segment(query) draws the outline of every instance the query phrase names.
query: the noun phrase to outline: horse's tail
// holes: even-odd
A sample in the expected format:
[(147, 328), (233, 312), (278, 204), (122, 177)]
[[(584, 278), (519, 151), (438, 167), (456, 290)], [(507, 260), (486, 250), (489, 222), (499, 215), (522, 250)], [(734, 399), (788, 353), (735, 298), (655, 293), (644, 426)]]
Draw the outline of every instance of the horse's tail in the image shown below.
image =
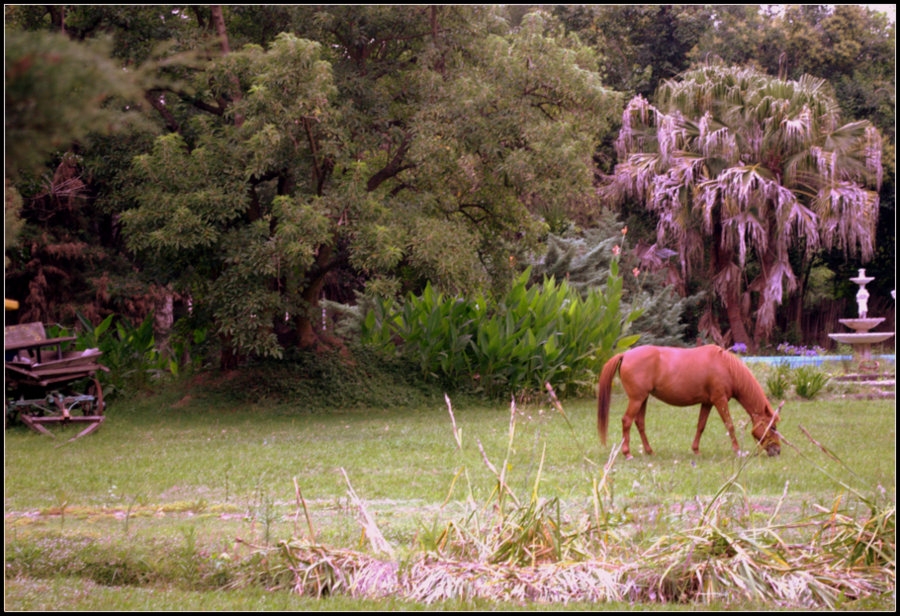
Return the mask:
[(600, 374), (598, 384), (598, 410), (597, 419), (598, 433), (602, 444), (605, 446), (607, 441), (612, 382), (617, 372), (625, 353), (621, 353), (616, 355), (606, 362)]

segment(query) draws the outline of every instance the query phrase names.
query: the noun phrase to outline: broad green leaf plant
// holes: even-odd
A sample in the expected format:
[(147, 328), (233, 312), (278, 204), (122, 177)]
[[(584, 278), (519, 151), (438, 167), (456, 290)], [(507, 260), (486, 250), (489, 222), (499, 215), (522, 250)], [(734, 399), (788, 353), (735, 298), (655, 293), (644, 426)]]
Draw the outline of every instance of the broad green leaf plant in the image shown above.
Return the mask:
[(398, 352), (415, 363), (424, 375), (455, 385), (470, 384), (477, 390), (491, 396), (541, 391), (547, 383), (564, 395), (589, 390), (599, 369), (608, 358), (636, 343), (641, 335), (628, 333), (630, 324), (641, 315), (640, 308), (621, 314), (622, 279), (619, 273), (617, 260), (613, 260), (605, 289), (591, 289), (583, 295), (566, 281), (548, 277), (540, 284), (528, 285), (531, 267), (519, 275), (508, 292), (495, 301), (481, 294), (473, 298), (444, 295), (429, 284), (421, 295), (408, 295), (402, 304), (391, 306), (381, 303), (371, 309), (362, 321), (362, 341), (383, 349), (392, 348), (391, 340), (396, 339)]

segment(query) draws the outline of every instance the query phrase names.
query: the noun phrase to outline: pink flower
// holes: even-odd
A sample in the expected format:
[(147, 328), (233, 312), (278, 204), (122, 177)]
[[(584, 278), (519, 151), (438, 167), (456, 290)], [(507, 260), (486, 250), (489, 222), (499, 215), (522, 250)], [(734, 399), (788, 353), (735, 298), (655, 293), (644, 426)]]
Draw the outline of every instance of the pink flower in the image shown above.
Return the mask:
[(617, 245), (615, 245), (614, 247), (613, 245), (612, 251), (615, 256), (618, 256), (620, 253), (621, 252), (621, 248)]
[(640, 269), (636, 267), (632, 270), (633, 275), (636, 277), (638, 277), (640, 273)]

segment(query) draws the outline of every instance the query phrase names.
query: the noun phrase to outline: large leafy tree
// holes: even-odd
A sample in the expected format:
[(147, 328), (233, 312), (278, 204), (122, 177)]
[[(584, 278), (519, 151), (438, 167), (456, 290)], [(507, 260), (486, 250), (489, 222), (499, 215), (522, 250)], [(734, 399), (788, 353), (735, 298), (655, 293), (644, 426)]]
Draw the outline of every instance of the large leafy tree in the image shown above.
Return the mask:
[[(162, 102), (163, 89), (177, 87), (190, 65), (188, 58), (208, 56), (207, 43), (211, 38), (209, 7), (114, 6), (110, 5), (6, 5), (5, 14), (7, 63), (23, 58), (22, 70), (7, 70), (7, 180), (21, 195), (21, 213), (25, 223), (16, 243), (7, 242), (7, 255), (11, 257), (6, 274), (7, 293), (23, 301), (18, 318), (73, 324), (76, 312), (97, 323), (111, 312), (138, 322), (154, 311), (163, 330), (172, 321), (158, 318), (172, 304), (170, 291), (136, 274), (141, 268), (125, 250), (116, 216), (125, 204), (128, 181), (123, 171), (134, 156), (150, 149), (153, 139), (175, 115)], [(30, 40), (27, 49), (19, 43)], [(7, 189), (7, 200), (15, 192)]]
[(75, 310), (89, 313), (95, 293), (85, 273), (85, 264), (100, 263), (107, 267), (110, 255), (96, 244), (96, 213), (88, 196), (87, 179), (80, 166), (81, 153), (94, 137), (134, 131), (141, 121), (136, 112), (142, 99), (135, 72), (123, 74), (109, 55), (109, 48), (98, 41), (79, 43), (59, 33), (22, 31), (8, 25), (5, 31), (5, 215), (6, 280), (11, 295), (21, 302), (20, 319), (48, 321), (74, 317)]
[(448, 292), (507, 285), (517, 261), (540, 246), (544, 215), (588, 206), (593, 198), (592, 153), (621, 103), (598, 82), (593, 54), (539, 14), (528, 17), (516, 33), (509, 35), (494, 10), (484, 7), (375, 7), (308, 7), (315, 41), (285, 32), (265, 47), (251, 45), (215, 56), (186, 89), (163, 94), (165, 109), (175, 112), (186, 103), (200, 110), (136, 161), (131, 198), (136, 205), (121, 216), (130, 245), (164, 282), (191, 291), (195, 310), (209, 313), (233, 350), (278, 356), (285, 344), (320, 345), (320, 303), (335, 272), (355, 271), (372, 292), (392, 292), (426, 278)]
[[(657, 215), (657, 241), (678, 251), (683, 277), (707, 279), (724, 307), (732, 340), (753, 347), (773, 330), (776, 306), (798, 285), (790, 260), (792, 249), (808, 256), (821, 249), (835, 248), (866, 261), (873, 256), (878, 203), (877, 189), (881, 181), (881, 139), (877, 130), (866, 120), (842, 125), (834, 95), (824, 80), (804, 77), (796, 81), (781, 80), (752, 69), (710, 64), (665, 82), (657, 92), (655, 106), (639, 95), (626, 108), (617, 145), (620, 161), (605, 193), (617, 203), (632, 197)], [(713, 337), (725, 342), (711, 304), (701, 325)]]
[(577, 33), (585, 43), (595, 48), (600, 55), (600, 71), (609, 86), (620, 91), (650, 96), (662, 80), (672, 78), (690, 67), (690, 52), (695, 49), (699, 40), (712, 26), (713, 7), (706, 5), (555, 5), (552, 10), (568, 30)]

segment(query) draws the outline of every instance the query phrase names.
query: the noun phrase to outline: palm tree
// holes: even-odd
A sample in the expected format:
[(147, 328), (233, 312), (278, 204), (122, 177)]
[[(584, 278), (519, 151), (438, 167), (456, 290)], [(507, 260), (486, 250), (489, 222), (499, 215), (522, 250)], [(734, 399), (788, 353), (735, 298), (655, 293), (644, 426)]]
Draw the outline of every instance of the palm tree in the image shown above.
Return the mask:
[(682, 279), (705, 278), (724, 307), (731, 332), (720, 332), (711, 303), (700, 322), (701, 330), (720, 343), (741, 342), (754, 349), (757, 340), (766, 340), (774, 327), (776, 306), (799, 285), (788, 257), (792, 249), (808, 260), (816, 251), (840, 248), (848, 258), (858, 255), (863, 262), (871, 259), (878, 212), (878, 188), (881, 182), (881, 137), (867, 120), (841, 125), (837, 103), (826, 81), (806, 76), (796, 81), (784, 81), (748, 68), (711, 64), (682, 74), (678, 79), (664, 82), (656, 92), (656, 107), (638, 95), (626, 107), (616, 146), (620, 162), (600, 193), (618, 205), (630, 198), (641, 203), (657, 217), (657, 244), (668, 244), (679, 253)]

